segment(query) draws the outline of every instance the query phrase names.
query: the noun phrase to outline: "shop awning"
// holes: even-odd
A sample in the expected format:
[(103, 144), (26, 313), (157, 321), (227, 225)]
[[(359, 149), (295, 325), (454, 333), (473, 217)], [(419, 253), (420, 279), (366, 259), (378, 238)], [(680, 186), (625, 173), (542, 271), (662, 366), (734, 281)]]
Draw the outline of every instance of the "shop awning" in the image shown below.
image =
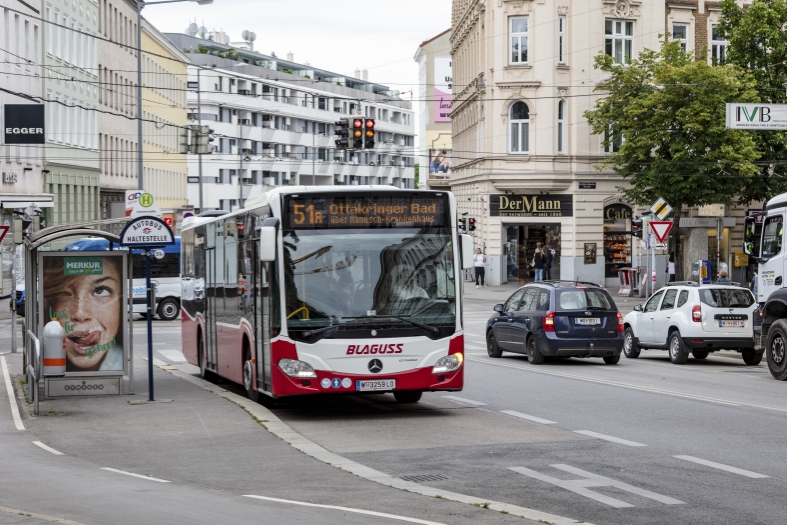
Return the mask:
[(24, 209), (34, 204), (40, 208), (50, 208), (54, 207), (53, 196), (52, 194), (4, 194), (0, 193), (0, 207), (7, 209)]

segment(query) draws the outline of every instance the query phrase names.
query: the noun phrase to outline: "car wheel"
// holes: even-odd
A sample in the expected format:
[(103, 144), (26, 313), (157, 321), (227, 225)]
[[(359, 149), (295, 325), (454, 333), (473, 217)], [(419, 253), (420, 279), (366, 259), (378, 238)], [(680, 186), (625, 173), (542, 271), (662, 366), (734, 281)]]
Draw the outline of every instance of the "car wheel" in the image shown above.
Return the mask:
[(753, 349), (745, 349), (742, 351), (742, 355), (744, 363), (749, 366), (754, 366), (760, 364), (763, 356), (763, 352), (757, 352)]
[(158, 316), (161, 320), (170, 321), (177, 319), (180, 312), (180, 308), (179, 304), (177, 300), (173, 298), (168, 298), (163, 300), (159, 305), (157, 311)]
[(527, 345), (527, 355), (528, 359), (531, 364), (540, 364), (544, 363), (545, 359), (544, 357), (538, 350), (535, 338), (531, 336), (528, 338)]
[(766, 347), (767, 361), (770, 372), (775, 379), (783, 381), (787, 378), (787, 324), (782, 320), (778, 320), (769, 328)]
[(487, 351), (489, 356), (494, 358), (498, 358), (502, 356), (502, 350), (500, 349), (495, 336), (493, 330), (490, 329), (487, 333)]
[(674, 364), (685, 364), (688, 359), (688, 354), (684, 352), (683, 343), (679, 331), (675, 331), (670, 334), (669, 343), (669, 347), (670, 361)]
[(421, 399), (423, 391), (394, 391), (394, 397), (397, 403), (417, 403)]
[(606, 364), (611, 365), (617, 364), (620, 361), (621, 355), (619, 354), (615, 355), (609, 356), (604, 356), (603, 359)]
[(707, 358), (710, 352), (708, 351), (693, 351), (692, 354), (694, 358), (699, 360), (703, 360)]
[(623, 352), (627, 358), (635, 359), (639, 357), (640, 354), (640, 350), (636, 342), (633, 331), (630, 327), (626, 327), (624, 334), (624, 339)]

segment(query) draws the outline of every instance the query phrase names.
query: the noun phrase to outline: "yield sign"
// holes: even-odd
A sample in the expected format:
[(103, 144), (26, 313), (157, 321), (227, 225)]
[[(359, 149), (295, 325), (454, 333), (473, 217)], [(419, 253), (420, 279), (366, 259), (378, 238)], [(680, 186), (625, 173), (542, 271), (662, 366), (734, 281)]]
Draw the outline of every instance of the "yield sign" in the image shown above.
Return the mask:
[(673, 221), (649, 221), (650, 226), (659, 242), (663, 243), (670, 231), (673, 225)]
[(0, 226), (0, 242), (2, 241), (8, 232), (10, 228), (10, 226)]

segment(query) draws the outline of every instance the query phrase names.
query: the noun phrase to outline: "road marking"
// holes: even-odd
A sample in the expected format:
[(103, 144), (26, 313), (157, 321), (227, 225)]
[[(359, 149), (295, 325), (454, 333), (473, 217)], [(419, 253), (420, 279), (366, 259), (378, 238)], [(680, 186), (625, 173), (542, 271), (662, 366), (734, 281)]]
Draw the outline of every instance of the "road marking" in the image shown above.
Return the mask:
[(711, 467), (733, 473), (752, 478), (769, 478), (769, 476), (746, 470), (703, 459), (685, 455), (679, 455), (673, 457), (680, 459)]
[(18, 407), (16, 403), (16, 399), (7, 366), (5, 357), (0, 356), (0, 363), (2, 366), (4, 380), (6, 387), (11, 408), (12, 416), (17, 430), (26, 430), (21, 419)]
[(486, 403), (476, 401), (456, 396), (441, 396), (441, 397), (460, 403), (468, 405), (477, 406), (486, 406)]
[(48, 446), (40, 441), (33, 441), (32, 443), (45, 450), (55, 455), (64, 455), (63, 453), (56, 450)]
[(170, 483), (170, 481), (165, 480), (144, 475), (137, 474), (125, 471), (112, 468), (101, 468), (104, 470), (134, 477), (147, 480), (152, 481), (163, 483)]
[(531, 421), (542, 424), (556, 424), (556, 422), (534, 416), (528, 415), (518, 412), (510, 410), (503, 410), (499, 412), (519, 418)]
[(390, 514), (353, 508), (338, 506), (311, 503), (254, 495), (243, 495), (245, 497), (275, 502), (310, 507), (322, 508), (381, 517), (388, 518), (396, 520), (425, 525), (445, 525), (441, 523), (413, 518)]
[(647, 392), (654, 393), (719, 404), (735, 407), (744, 406), (767, 409), (782, 412), (787, 412), (787, 409), (781, 409), (728, 401), (691, 394), (654, 388), (595, 378), (546, 370), (542, 367), (538, 368), (530, 366), (526, 367), (494, 362), (489, 359), (481, 359), (469, 357), (465, 360), (478, 362), (494, 366), (523, 370), (529, 372), (554, 376), (600, 384), (625, 388)]
[(508, 469), (538, 480), (542, 481), (616, 508), (627, 508), (635, 506), (620, 500), (598, 493), (589, 489), (589, 487), (614, 487), (627, 492), (660, 502), (667, 505), (684, 504), (682, 501), (637, 487), (629, 484), (589, 472), (564, 464), (556, 464), (551, 467), (573, 474), (580, 475), (583, 479), (571, 480), (563, 480), (523, 467), (509, 467)]
[(181, 350), (156, 350), (159, 354), (163, 355), (166, 359), (178, 363), (183, 363), (187, 361), (183, 354)]
[(83, 523), (62, 518), (35, 513), (24, 509), (19, 509), (0, 506), (0, 512), (5, 512), (5, 513), (34, 518), (43, 521), (55, 523), (62, 525), (86, 525)]
[(471, 344), (465, 343), (465, 347), (466, 349), (477, 350), (486, 350), (486, 347), (483, 346), (478, 344)]
[(647, 445), (615, 437), (586, 430), (574, 431), (576, 433), (595, 438), (617, 443), (633, 447), (646, 447)]

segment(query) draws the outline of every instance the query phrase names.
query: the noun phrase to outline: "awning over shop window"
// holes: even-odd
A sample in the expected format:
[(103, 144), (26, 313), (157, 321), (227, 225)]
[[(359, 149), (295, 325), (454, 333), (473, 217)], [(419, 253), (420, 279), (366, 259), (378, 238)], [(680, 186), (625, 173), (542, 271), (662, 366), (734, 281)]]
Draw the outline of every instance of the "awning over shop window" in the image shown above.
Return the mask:
[(24, 209), (34, 204), (40, 208), (50, 208), (54, 207), (53, 198), (53, 194), (0, 194), (0, 207), (7, 209)]

